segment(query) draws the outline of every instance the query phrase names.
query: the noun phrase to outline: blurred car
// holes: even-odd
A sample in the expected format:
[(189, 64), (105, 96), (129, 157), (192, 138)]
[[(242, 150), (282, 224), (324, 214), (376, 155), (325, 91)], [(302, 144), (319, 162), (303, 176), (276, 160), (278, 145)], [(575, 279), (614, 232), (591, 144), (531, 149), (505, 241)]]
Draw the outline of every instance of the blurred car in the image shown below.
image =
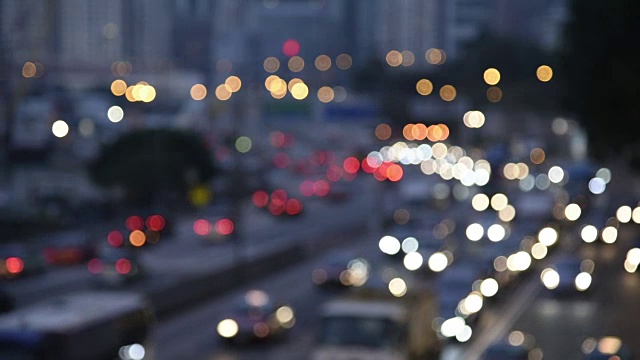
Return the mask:
[(620, 360), (632, 360), (634, 357), (630, 349), (620, 338), (611, 336), (604, 336), (597, 340), (592, 338), (587, 339), (583, 344), (582, 348), (585, 354), (585, 360), (609, 360), (613, 359)]
[(337, 252), (330, 255), (321, 266), (313, 270), (312, 275), (312, 280), (317, 286), (322, 287), (345, 288), (351, 286), (362, 286), (367, 280), (370, 270), (368, 261), (361, 258), (355, 258), (352, 254), (341, 252)]
[(288, 330), (294, 326), (295, 322), (295, 317), (294, 310), (289, 305), (277, 305), (273, 303), (271, 298), (265, 291), (259, 290), (250, 290), (245, 293), (225, 319), (221, 320), (217, 325), (217, 333), (224, 341), (236, 344), (245, 344), (258, 341), (274, 340), (280, 338), (285, 335)]
[(21, 243), (12, 243), (0, 245), (0, 278), (9, 279), (38, 274), (44, 272), (46, 268), (46, 264), (42, 251), (33, 245)]
[(65, 232), (54, 237), (47, 239), (47, 245), (43, 248), (45, 260), (52, 265), (73, 265), (82, 263), (96, 256), (96, 249), (94, 244), (89, 236), (83, 232)]
[(541, 280), (547, 289), (552, 290), (555, 294), (562, 295), (586, 291), (590, 288), (592, 281), (592, 275), (594, 268), (594, 261), (587, 259), (581, 259), (578, 255), (572, 254), (564, 254), (556, 260), (552, 266), (543, 270), (541, 274)]
[(119, 247), (105, 246), (100, 248), (96, 258), (90, 259), (87, 264), (89, 272), (93, 274), (96, 284), (103, 286), (112, 287), (120, 286), (140, 280), (144, 277), (144, 271), (142, 266), (139, 261), (137, 254), (134, 250), (124, 247)]

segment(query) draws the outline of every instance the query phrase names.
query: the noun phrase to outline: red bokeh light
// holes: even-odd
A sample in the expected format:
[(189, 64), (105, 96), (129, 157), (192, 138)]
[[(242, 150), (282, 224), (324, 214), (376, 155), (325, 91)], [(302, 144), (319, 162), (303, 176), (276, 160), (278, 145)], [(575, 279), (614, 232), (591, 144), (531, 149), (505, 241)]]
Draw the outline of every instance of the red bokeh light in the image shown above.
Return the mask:
[(299, 42), (293, 39), (289, 39), (284, 42), (284, 43), (282, 47), (282, 51), (285, 56), (290, 57), (298, 55), (300, 51), (300, 46)]
[(195, 221), (193, 226), (194, 232), (198, 235), (204, 236), (207, 235), (211, 232), (211, 223), (208, 221), (204, 219), (199, 219)]
[(353, 157), (347, 157), (343, 162), (343, 168), (346, 172), (350, 174), (354, 174), (357, 173), (360, 167), (360, 163), (357, 158)]
[(268, 193), (262, 190), (257, 190), (252, 196), (252, 200), (255, 206), (261, 208), (265, 207), (268, 203), (269, 199), (269, 197)]
[(306, 197), (312, 196), (314, 193), (314, 182), (309, 180), (304, 180), (300, 185), (299, 189), (301, 194)]
[(133, 216), (128, 217), (125, 222), (125, 227), (131, 231), (137, 230), (141, 230), (144, 226), (144, 221), (142, 217), (133, 215)]
[(226, 219), (221, 219), (215, 222), (215, 229), (218, 234), (223, 235), (228, 235), (232, 233), (234, 229), (234, 224), (232, 220), (228, 219), (224, 218)]
[(131, 270), (132, 266), (130, 261), (129, 260), (124, 258), (121, 258), (116, 261), (115, 265), (116, 271), (120, 274), (124, 275), (128, 274)]
[(295, 199), (290, 199), (286, 201), (285, 210), (288, 215), (295, 215), (299, 214), (302, 210), (302, 204), (299, 200)]
[(165, 228), (166, 223), (165, 218), (160, 215), (153, 215), (149, 217), (148, 217), (146, 221), (146, 225), (150, 230), (155, 231), (160, 231)]
[(24, 267), (24, 263), (22, 259), (18, 257), (9, 257), (5, 260), (6, 270), (11, 274), (17, 274), (23, 271)]
[(276, 189), (278, 190), (273, 191), (271, 195), (271, 204), (280, 205), (284, 205), (288, 197), (288, 196), (285, 190), (281, 189)]
[(98, 259), (94, 258), (89, 261), (87, 265), (88, 267), (89, 272), (93, 274), (97, 274), (103, 271), (104, 267), (103, 263)]
[(278, 216), (284, 213), (285, 210), (285, 206), (284, 202), (279, 204), (271, 202), (268, 207), (269, 210), (272, 215)]
[(122, 245), (124, 241), (124, 238), (121, 232), (117, 230), (113, 230), (108, 234), (107, 239), (108, 244), (113, 247), (118, 247)]
[(285, 153), (279, 153), (275, 155), (273, 159), (273, 163), (276, 167), (281, 168), (285, 168), (290, 165), (290, 160), (289, 156)]
[(327, 181), (323, 180), (319, 180), (314, 183), (314, 191), (315, 195), (320, 196), (322, 197), (327, 195), (329, 193), (330, 189), (330, 185)]
[(279, 131), (274, 131), (270, 133), (269, 138), (270, 144), (275, 148), (279, 148), (284, 147), (286, 139), (284, 133), (283, 133)]
[(341, 167), (337, 165), (333, 164), (332, 165), (331, 164), (327, 170), (326, 175), (326, 176), (329, 180), (334, 182), (340, 180), (343, 171)]

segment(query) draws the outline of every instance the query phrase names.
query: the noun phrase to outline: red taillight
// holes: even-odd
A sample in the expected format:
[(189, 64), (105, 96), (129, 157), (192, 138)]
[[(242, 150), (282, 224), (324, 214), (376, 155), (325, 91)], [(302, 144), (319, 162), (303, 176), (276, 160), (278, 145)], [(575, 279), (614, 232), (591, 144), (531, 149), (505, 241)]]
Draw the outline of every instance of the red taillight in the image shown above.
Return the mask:
[(18, 274), (23, 271), (24, 267), (24, 263), (22, 259), (18, 257), (10, 257), (5, 260), (6, 270), (11, 274)]
[(90, 273), (95, 274), (102, 272), (104, 267), (102, 263), (99, 259), (95, 258), (91, 259), (88, 263), (88, 269)]
[(211, 231), (211, 224), (208, 220), (204, 219), (199, 219), (194, 222), (194, 223), (193, 227), (194, 231), (197, 235), (204, 236), (208, 235)]
[(234, 224), (232, 220), (228, 219), (224, 218), (226, 219), (221, 219), (215, 222), (215, 229), (218, 234), (223, 235), (228, 235), (232, 233), (234, 229)]
[(122, 258), (117, 260), (115, 265), (116, 271), (120, 274), (124, 275), (128, 274), (131, 270), (132, 266), (131, 267), (131, 263), (128, 259)]

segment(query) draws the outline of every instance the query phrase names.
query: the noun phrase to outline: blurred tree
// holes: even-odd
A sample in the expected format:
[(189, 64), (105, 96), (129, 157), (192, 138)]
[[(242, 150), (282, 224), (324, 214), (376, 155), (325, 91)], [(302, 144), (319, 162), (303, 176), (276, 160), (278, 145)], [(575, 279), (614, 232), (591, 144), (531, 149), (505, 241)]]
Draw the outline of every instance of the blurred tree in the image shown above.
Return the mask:
[(209, 180), (217, 173), (217, 169), (211, 158), (210, 153), (203, 141), (197, 134), (183, 131), (164, 129), (146, 129), (132, 132), (125, 134), (112, 143), (104, 146), (100, 154), (89, 166), (90, 177), (98, 185), (109, 188), (122, 190), (125, 200), (136, 203), (147, 203), (151, 201), (161, 201), (171, 198), (187, 199), (187, 193), (193, 187)]
[(636, 169), (640, 169), (640, 145), (636, 124), (640, 108), (640, 68), (635, 50), (640, 33), (640, 1), (618, 0), (599, 1), (593, 0), (573, 0), (570, 5), (571, 16), (565, 31), (565, 46), (562, 55), (562, 70), (566, 75), (567, 92), (564, 98), (564, 104), (569, 113), (585, 126), (589, 141), (590, 153), (593, 157), (602, 159), (610, 155), (618, 155), (624, 151)]

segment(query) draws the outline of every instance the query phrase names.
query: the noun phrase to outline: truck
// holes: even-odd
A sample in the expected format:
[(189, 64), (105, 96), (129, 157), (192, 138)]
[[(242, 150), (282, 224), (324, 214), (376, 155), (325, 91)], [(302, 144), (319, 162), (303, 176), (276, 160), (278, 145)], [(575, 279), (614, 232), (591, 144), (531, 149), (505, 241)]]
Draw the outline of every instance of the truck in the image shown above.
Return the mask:
[(41, 302), (21, 307), (0, 316), (0, 359), (27, 359), (50, 360), (77, 359), (116, 359), (139, 360), (147, 358), (149, 351), (144, 349), (155, 318), (152, 306), (143, 296), (132, 292), (104, 291), (81, 291), (47, 299)]
[(437, 313), (437, 297), (428, 289), (419, 287), (391, 295), (387, 281), (375, 286), (367, 282), (364, 286), (350, 289), (348, 293), (341, 297), (324, 304), (321, 310), (321, 325), (312, 354), (311, 360), (400, 360), (437, 359), (440, 352), (440, 341), (432, 325)]

